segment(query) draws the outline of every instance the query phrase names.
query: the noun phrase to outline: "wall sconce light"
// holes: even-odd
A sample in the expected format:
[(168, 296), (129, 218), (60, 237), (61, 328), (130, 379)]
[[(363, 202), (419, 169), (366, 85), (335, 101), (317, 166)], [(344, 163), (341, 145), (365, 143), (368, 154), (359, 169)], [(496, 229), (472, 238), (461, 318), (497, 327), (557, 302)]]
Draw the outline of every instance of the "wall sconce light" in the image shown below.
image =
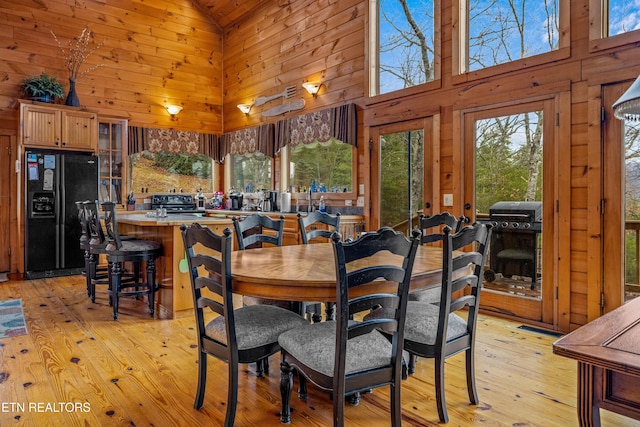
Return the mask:
[(615, 117), (621, 120), (625, 120), (635, 122), (640, 122), (640, 77), (638, 77), (625, 93), (612, 105)]
[(165, 107), (168, 112), (172, 117), (176, 115), (182, 111), (183, 109), (183, 107), (178, 105), (173, 105), (169, 104), (165, 106)]
[(240, 111), (246, 115), (248, 115), (253, 105), (254, 104), (238, 104), (237, 107)]
[(315, 98), (316, 98), (319, 90), (320, 88), (323, 84), (322, 82), (306, 82), (301, 85)]

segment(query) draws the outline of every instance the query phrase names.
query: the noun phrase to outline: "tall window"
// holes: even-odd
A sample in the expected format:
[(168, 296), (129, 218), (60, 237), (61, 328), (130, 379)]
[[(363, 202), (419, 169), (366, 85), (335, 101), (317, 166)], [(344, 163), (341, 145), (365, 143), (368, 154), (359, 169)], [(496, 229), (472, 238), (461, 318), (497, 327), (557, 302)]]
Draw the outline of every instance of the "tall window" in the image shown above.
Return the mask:
[(301, 144), (290, 150), (290, 185), (300, 189), (308, 187), (315, 181), (317, 186), (323, 187), (330, 192), (351, 192), (353, 188), (352, 175), (352, 157), (353, 147), (332, 138), (326, 143), (315, 142), (311, 144)]
[(605, 4), (608, 3), (607, 23), (605, 37), (612, 36), (640, 29), (640, 3), (636, 1), (624, 0), (604, 0)]
[(371, 21), (377, 23), (377, 27), (371, 29), (377, 36), (372, 39), (377, 40), (375, 47), (376, 51), (370, 56), (377, 59), (374, 73), (371, 77), (371, 95), (383, 94), (425, 83), (434, 80), (437, 73), (435, 59), (437, 55), (436, 46), (436, 36), (439, 32), (439, 28), (435, 28), (437, 22), (434, 4), (440, 5), (438, 1), (428, 0), (379, 0), (376, 7), (371, 8), (377, 11), (378, 16)]
[(469, 0), (468, 5), (467, 27), (468, 40), (467, 71), (473, 71), (556, 50), (559, 46), (559, 0)]

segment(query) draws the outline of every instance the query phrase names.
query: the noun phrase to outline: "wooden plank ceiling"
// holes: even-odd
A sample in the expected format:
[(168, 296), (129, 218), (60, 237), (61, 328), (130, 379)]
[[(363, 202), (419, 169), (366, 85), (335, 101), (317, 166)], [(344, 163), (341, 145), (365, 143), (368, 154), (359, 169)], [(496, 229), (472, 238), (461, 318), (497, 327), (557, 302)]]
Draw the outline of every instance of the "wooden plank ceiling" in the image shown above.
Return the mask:
[(198, 5), (223, 29), (241, 19), (245, 14), (254, 10), (260, 5), (272, 0), (193, 0), (194, 3)]

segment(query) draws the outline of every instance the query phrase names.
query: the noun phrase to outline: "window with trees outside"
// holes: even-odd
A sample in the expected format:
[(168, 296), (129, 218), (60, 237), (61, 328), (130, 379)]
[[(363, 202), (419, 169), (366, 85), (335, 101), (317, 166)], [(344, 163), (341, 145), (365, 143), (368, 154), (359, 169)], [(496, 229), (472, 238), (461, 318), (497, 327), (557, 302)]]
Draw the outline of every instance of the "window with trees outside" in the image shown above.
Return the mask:
[(560, 0), (469, 0), (466, 20), (468, 51), (466, 58), (467, 63), (463, 71), (473, 71), (556, 50), (559, 48), (559, 6)]
[(604, 0), (604, 2), (607, 6), (606, 23), (605, 31), (603, 35), (605, 37), (613, 36), (640, 29), (640, 3), (636, 1), (624, 0)]
[(317, 141), (310, 144), (300, 144), (289, 150), (289, 185), (301, 189), (310, 186), (314, 180), (319, 187), (324, 187), (329, 192), (351, 192), (353, 188), (352, 160), (353, 149), (351, 145), (343, 143), (332, 137), (329, 141), (321, 143)]
[(534, 111), (525, 113), (480, 120), (476, 121), (476, 171), (475, 175), (476, 189), (476, 212), (488, 215), (490, 206), (499, 201), (542, 201), (542, 139), (543, 111)]
[(640, 269), (638, 265), (640, 259), (638, 255), (640, 248), (640, 129), (640, 123), (624, 120), (624, 146), (625, 176), (624, 196), (625, 216), (625, 237), (624, 241), (625, 249), (625, 301), (637, 297), (640, 289), (640, 278), (638, 273)]
[(260, 190), (273, 190), (272, 165), (272, 158), (265, 155), (259, 152), (248, 154), (236, 154), (231, 156), (231, 186), (225, 190), (249, 191), (248, 192)]
[(378, 42), (371, 48), (376, 50), (371, 56), (376, 62), (370, 78), (371, 82), (371, 95), (383, 94), (429, 82), (437, 78), (436, 61), (438, 50), (437, 35), (440, 29), (435, 27), (440, 24), (434, 11), (439, 10), (439, 0), (381, 0), (371, 3), (378, 5), (371, 8), (378, 13), (377, 19), (370, 20), (375, 23), (370, 32), (376, 36), (371, 38)]
[(146, 150), (129, 156), (131, 191), (147, 193), (178, 192), (194, 193), (201, 189), (206, 192), (213, 191), (212, 171), (213, 159), (203, 154), (177, 153), (168, 151), (152, 152)]

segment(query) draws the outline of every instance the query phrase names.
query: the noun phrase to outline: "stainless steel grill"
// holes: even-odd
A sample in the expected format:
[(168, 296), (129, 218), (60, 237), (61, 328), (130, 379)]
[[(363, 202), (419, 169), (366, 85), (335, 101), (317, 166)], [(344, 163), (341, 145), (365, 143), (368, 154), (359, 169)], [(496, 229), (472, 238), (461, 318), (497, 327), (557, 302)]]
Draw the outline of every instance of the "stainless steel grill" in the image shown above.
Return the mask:
[(497, 272), (506, 277), (517, 275), (531, 278), (531, 289), (535, 289), (538, 281), (538, 254), (539, 236), (542, 230), (542, 202), (504, 202), (496, 202), (490, 209), (489, 221), (493, 226), (489, 252), (490, 269), (485, 269), (485, 280), (491, 282), (495, 280)]

